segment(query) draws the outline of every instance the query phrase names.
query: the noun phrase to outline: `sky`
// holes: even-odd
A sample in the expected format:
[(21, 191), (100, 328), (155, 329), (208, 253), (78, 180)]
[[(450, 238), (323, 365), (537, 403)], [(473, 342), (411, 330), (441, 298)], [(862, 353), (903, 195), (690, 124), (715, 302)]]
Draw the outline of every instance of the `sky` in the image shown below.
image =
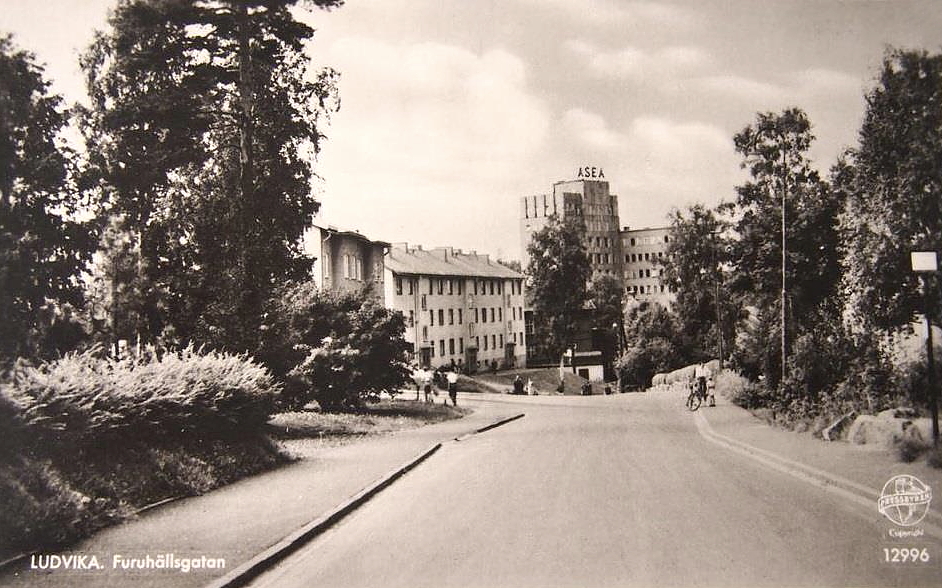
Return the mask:
[[(942, 51), (942, 3), (937, 0), (717, 0), (685, 1), (553, 0), (352, 0), (332, 11), (298, 11), (298, 16), (318, 31), (308, 48), (313, 68), (332, 67), (340, 72), (340, 111), (332, 116), (315, 168), (318, 178), (312, 190), (323, 205), (316, 222), (357, 230), (372, 239), (477, 250), (505, 259), (520, 259), (519, 197), (552, 192), (553, 182), (574, 179), (580, 166), (600, 167), (619, 201), (620, 224), (634, 228), (666, 225), (668, 212), (700, 202), (709, 206), (735, 198), (735, 186), (746, 179), (732, 144), (733, 135), (755, 120), (756, 113), (798, 106), (809, 114), (817, 140), (809, 153), (818, 169), (825, 173), (845, 148), (854, 146), (865, 109), (865, 93), (873, 87), (887, 47)], [(35, 53), (58, 92), (71, 102), (86, 100), (77, 55), (105, 25), (111, 0), (0, 0), (0, 31), (14, 33), (16, 44)]]

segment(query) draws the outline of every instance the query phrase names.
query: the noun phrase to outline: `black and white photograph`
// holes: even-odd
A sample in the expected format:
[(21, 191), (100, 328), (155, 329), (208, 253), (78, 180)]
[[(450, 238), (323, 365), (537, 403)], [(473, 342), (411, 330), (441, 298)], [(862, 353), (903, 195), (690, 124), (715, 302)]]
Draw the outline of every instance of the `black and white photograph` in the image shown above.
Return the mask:
[(942, 449), (939, 426), (942, 339), (942, 2), (918, 0), (0, 0), (0, 587), (338, 588), (933, 587), (942, 583)]

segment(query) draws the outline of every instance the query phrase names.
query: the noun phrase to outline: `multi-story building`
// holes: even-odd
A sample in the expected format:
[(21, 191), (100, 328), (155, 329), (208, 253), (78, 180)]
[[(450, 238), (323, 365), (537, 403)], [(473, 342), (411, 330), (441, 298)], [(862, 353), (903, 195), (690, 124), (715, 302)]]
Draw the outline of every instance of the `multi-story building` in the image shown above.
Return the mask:
[(610, 275), (621, 281), (628, 295), (638, 301), (655, 300), (668, 307), (673, 297), (661, 280), (662, 267), (660, 262), (665, 260), (670, 236), (670, 227), (637, 229), (619, 228), (618, 196), (611, 193), (601, 168), (579, 168), (577, 179), (557, 182), (553, 185), (553, 193), (528, 196), (521, 198), (520, 226), (524, 267), (530, 262), (526, 250), (534, 232), (541, 230), (553, 214), (562, 220), (578, 216), (584, 229), (582, 240), (587, 252), (591, 269), (590, 281), (602, 275)]
[(623, 279), (627, 294), (638, 301), (655, 301), (668, 308), (673, 300), (673, 294), (662, 280), (663, 262), (667, 260), (669, 243), (671, 238), (669, 227), (634, 229), (624, 228), (620, 233), (623, 256)]
[(591, 268), (590, 281), (602, 275), (609, 275), (621, 280), (621, 241), (619, 237), (619, 219), (617, 195), (610, 194), (608, 182), (600, 179), (584, 179), (556, 182), (553, 186), (553, 193), (521, 197), (521, 233), (524, 268), (530, 262), (526, 250), (534, 232), (543, 228), (551, 216), (555, 215), (561, 220), (572, 217), (579, 218), (584, 229), (582, 239), (588, 255)]
[(305, 237), (305, 251), (315, 258), (313, 273), (313, 280), (319, 288), (341, 292), (358, 292), (363, 290), (365, 286), (370, 285), (370, 292), (377, 300), (381, 300), (384, 292), (384, 255), (390, 244), (386, 242), (371, 240), (358, 232), (339, 229), (331, 225), (325, 228), (315, 226), (310, 229)]
[(402, 311), (406, 319), (406, 340), (412, 344), (415, 358), (421, 365), (431, 367), (455, 365), (472, 372), (495, 362), (499, 367), (525, 367), (527, 358), (524, 319), (524, 275), (491, 260), (489, 256), (447, 247), (425, 250), (420, 247), (396, 242), (388, 251), (385, 258), (385, 306)]

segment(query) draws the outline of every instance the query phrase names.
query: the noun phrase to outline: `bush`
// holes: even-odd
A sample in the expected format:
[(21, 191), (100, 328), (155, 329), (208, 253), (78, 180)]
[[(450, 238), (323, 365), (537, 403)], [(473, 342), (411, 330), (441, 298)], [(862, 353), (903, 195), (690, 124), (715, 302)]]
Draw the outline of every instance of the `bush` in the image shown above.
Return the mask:
[(924, 452), (928, 449), (925, 444), (918, 440), (910, 438), (905, 438), (897, 446), (898, 455), (900, 460), (906, 463), (910, 463), (914, 461)]
[(942, 469), (942, 447), (936, 447), (931, 450), (927, 461), (928, 465), (934, 468), (938, 469)]
[(411, 371), (407, 362), (407, 344), (403, 338), (405, 323), (401, 312), (390, 310), (370, 299), (364, 299), (356, 310), (344, 311), (344, 319), (335, 321), (336, 331), (313, 344), (301, 343), (298, 347), (307, 351), (307, 355), (288, 375), (293, 382), (292, 387), (301, 406), (313, 399), (326, 411), (356, 410), (366, 402), (376, 402), (383, 391), (393, 396), (411, 380)]
[(114, 359), (98, 357), (99, 349), (73, 354), (36, 367), (20, 363), (12, 370), (9, 381), (0, 385), (0, 418), (9, 420), (10, 407), (16, 407), (19, 431), (27, 430), (34, 441), (84, 442), (130, 436), (134, 438), (197, 433), (204, 435), (243, 433), (261, 430), (273, 409), (279, 388), (265, 369), (243, 356), (220, 353), (204, 353), (189, 347), (177, 353), (166, 353), (158, 357), (152, 351), (139, 358)]

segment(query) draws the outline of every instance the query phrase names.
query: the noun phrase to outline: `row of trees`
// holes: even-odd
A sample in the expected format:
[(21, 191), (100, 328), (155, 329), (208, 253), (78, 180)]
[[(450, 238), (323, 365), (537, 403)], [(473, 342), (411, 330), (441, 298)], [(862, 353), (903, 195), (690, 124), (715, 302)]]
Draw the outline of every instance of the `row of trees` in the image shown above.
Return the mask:
[[(733, 139), (750, 179), (736, 188), (736, 199), (712, 209), (699, 205), (671, 214), (673, 238), (664, 268), (665, 279), (677, 297), (671, 313), (645, 306), (636, 309), (628, 324), (634, 350), (658, 371), (720, 354), (720, 344), (737, 369), (761, 384), (761, 402), (793, 415), (857, 409), (873, 410), (895, 398), (910, 394), (917, 403), (924, 400), (892, 360), (891, 338), (908, 331), (925, 306), (918, 279), (909, 266), (911, 250), (938, 251), (942, 218), (942, 55), (896, 50), (887, 53), (877, 83), (866, 95), (867, 107), (857, 146), (846, 151), (823, 179), (815, 170), (808, 151), (814, 139), (811, 122), (803, 111), (795, 107), (779, 113), (761, 113)], [(928, 300), (930, 317), (938, 324), (940, 301), (938, 288), (933, 285)]]
[[(343, 0), (210, 0), (203, 2), (169, 2), (161, 0), (121, 0), (80, 60), (91, 102), (67, 108), (52, 92), (34, 55), (15, 47), (12, 37), (0, 37), (0, 323), (0, 363), (9, 364), (16, 357), (44, 359), (85, 344), (181, 347), (193, 345), (258, 357), (283, 380), (306, 359), (284, 342), (292, 341), (314, 355), (324, 337), (344, 338), (357, 331), (356, 320), (374, 320), (380, 335), (401, 341), (402, 321), (371, 307), (371, 317), (358, 317), (364, 298), (332, 300), (300, 296), (292, 285), (308, 280), (313, 260), (302, 251), (301, 238), (319, 207), (311, 192), (314, 160), (324, 138), (321, 128), (338, 106), (335, 70), (310, 71), (306, 48), (315, 31), (292, 16), (299, 6), (329, 9), (341, 5)], [(309, 304), (308, 313), (325, 313), (316, 342), (309, 328), (285, 337), (285, 325), (297, 323), (297, 302), (302, 298)], [(78, 130), (86, 147), (70, 148), (65, 138)], [(340, 362), (341, 349), (329, 355)]]

